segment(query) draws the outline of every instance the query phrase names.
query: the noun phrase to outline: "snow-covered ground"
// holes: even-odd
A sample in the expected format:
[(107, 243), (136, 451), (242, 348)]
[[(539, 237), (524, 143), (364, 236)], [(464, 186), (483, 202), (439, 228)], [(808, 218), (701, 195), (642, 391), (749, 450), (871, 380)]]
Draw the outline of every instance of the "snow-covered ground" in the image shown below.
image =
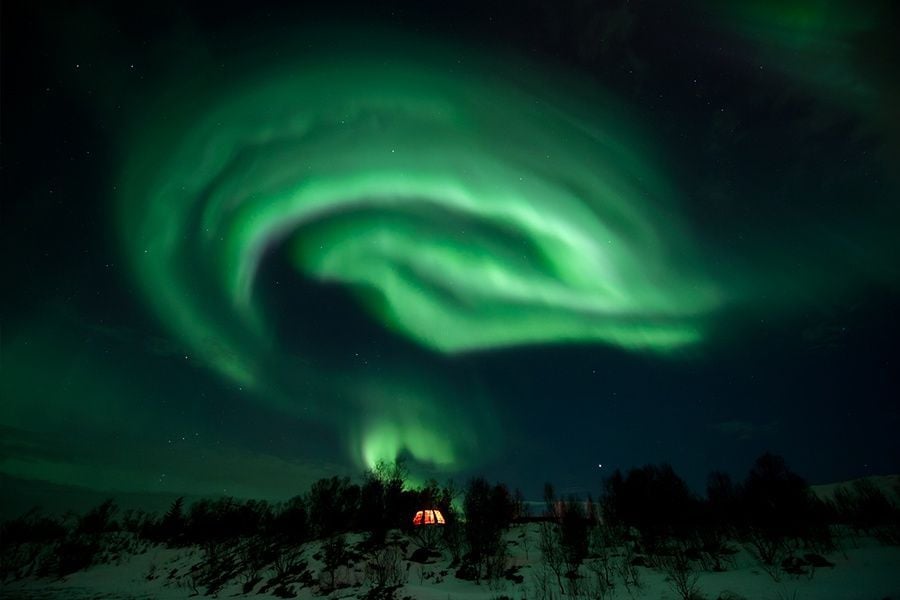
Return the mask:
[[(900, 547), (882, 545), (870, 538), (846, 538), (841, 541), (842, 548), (825, 557), (836, 566), (815, 569), (812, 575), (793, 576), (781, 573), (777, 582), (742, 548), (733, 558), (726, 572), (699, 572), (698, 586), (703, 596), (710, 600), (721, 599), (774, 600), (788, 599), (845, 600), (900, 600)], [(63, 599), (174, 599), (205, 595), (204, 586), (192, 586), (191, 572), (204, 556), (199, 548), (170, 549), (159, 546), (145, 546), (140, 553), (121, 557), (118, 564), (103, 564), (71, 575), (62, 580), (34, 579), (4, 583), (0, 589), (0, 598)], [(506, 579), (478, 584), (456, 578), (447, 555), (428, 564), (403, 560), (399, 565), (406, 583), (396, 591), (396, 597), (429, 600), (470, 599), (474, 600), (511, 599), (541, 599), (536, 583), (543, 564), (538, 546), (539, 524), (512, 526), (507, 535), (511, 566), (517, 567), (523, 583)], [(662, 572), (638, 565), (639, 587), (626, 587), (619, 578), (614, 591), (602, 598), (667, 600), (679, 598)], [(284, 595), (295, 594), (299, 598), (324, 597), (318, 582), (324, 576), (319, 543), (311, 543), (300, 548), (300, 559), (307, 561), (306, 572), (313, 577), (304, 585), (294, 578), (278, 592)], [(365, 558), (338, 571), (338, 579), (347, 586), (324, 595), (333, 599), (363, 597), (370, 588), (365, 572)], [(230, 581), (216, 593), (216, 597), (272, 597), (278, 586), (267, 584), (274, 576), (274, 567), (261, 570), (262, 579), (245, 595), (240, 579)], [(418, 546), (411, 541), (404, 552), (408, 559)], [(359, 541), (361, 536), (348, 536), (351, 545)]]

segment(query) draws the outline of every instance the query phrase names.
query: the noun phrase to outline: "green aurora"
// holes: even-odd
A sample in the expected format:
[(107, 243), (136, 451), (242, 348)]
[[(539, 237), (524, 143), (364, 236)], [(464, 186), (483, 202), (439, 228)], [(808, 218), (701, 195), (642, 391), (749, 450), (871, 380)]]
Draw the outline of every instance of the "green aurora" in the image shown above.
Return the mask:
[(802, 2), (689, 2), (667, 23), (653, 6), (546, 3), (547, 19), (523, 34), (513, 16), (525, 13), (498, 3), (505, 29), (497, 36), (460, 17), (477, 43), (426, 13), (424, 30), (386, 16), (381, 25), (347, 27), (341, 14), (326, 26), (304, 11), (251, 27), (233, 15), (229, 29), (208, 15), (186, 29), (170, 14), (146, 45), (110, 12), (36, 6), (54, 63), (48, 66), (26, 37), (8, 63), (22, 62), (19, 88), (33, 90), (4, 142), (10, 166), (11, 215), (4, 223), (8, 277), (0, 369), (0, 475), (95, 490), (287, 497), (319, 477), (358, 473), (383, 459), (410, 457), (416, 477), (510, 472), (529, 484), (605, 464), (672, 458), (701, 467), (735, 459), (749, 444), (725, 445), (718, 432), (750, 423), (761, 440), (820, 454), (822, 463), (871, 464), (867, 430), (853, 451), (817, 445), (828, 433), (788, 431), (819, 413), (839, 436), (858, 422), (888, 429), (896, 420), (859, 407), (892, 396), (889, 376), (860, 367), (881, 364), (860, 344), (834, 362), (812, 360), (820, 348), (843, 345), (864, 300), (898, 289), (897, 71), (890, 66), (889, 3)]
[[(432, 49), (425, 59), (419, 42), (416, 62), (407, 58), (302, 60), (212, 94), (216, 101), (191, 115), (189, 129), (149, 121), (147, 135), (133, 147), (120, 190), (125, 247), (146, 297), (163, 321), (218, 373), (291, 411), (347, 420), (345, 409), (331, 414), (320, 394), (327, 381), (314, 369), (285, 364), (256, 290), (256, 275), (269, 252), (287, 252), (300, 273), (351, 287), (369, 312), (384, 325), (441, 354), (451, 354), (541, 343), (600, 342), (631, 350), (665, 353), (702, 341), (708, 318), (721, 302), (720, 293), (707, 277), (677, 212), (677, 194), (645, 149), (644, 137), (614, 100), (559, 76), (551, 81), (528, 65), (466, 60), (465, 68), (448, 70), (451, 53)], [(419, 460), (438, 465), (460, 464), (458, 446), (474, 420), (447, 413), (435, 389), (394, 389), (390, 398), (379, 384), (364, 383), (345, 394), (366, 417), (360, 450), (368, 466), (406, 450)], [(296, 402), (298, 391), (319, 388), (310, 402)], [(547, 92), (565, 88), (574, 98)]]

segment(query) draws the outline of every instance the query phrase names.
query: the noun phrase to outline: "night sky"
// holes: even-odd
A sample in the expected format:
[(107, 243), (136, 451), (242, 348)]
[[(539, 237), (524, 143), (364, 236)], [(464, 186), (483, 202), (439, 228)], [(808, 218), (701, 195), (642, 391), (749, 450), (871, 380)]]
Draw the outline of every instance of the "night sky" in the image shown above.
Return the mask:
[(611, 470), (667, 461), (699, 492), (713, 468), (741, 477), (761, 451), (776, 451), (813, 484), (900, 471), (900, 169), (900, 42), (897, 5), (890, 2), (681, 2), (329, 2), (317, 8), (266, 3), (82, 3), (2, 3), (2, 327), (0, 341), (0, 476), (6, 513), (37, 501), (53, 506), (95, 493), (134, 498), (213, 495), (283, 499), (301, 492), (315, 479), (336, 474), (357, 477), (376, 461), (405, 457), (415, 481), (487, 475), (537, 498), (546, 480), (563, 493), (597, 494)]

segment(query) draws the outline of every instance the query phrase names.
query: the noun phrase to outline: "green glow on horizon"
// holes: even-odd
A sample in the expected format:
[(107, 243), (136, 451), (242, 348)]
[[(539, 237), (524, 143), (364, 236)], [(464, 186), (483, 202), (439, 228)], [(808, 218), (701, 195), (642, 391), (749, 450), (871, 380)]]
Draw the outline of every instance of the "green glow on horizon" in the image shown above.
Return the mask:
[[(255, 297), (257, 271), (267, 252), (286, 249), (300, 272), (359, 290), (361, 302), (376, 320), (437, 353), (448, 354), (543, 343), (600, 343), (637, 351), (667, 353), (703, 341), (708, 318), (721, 304), (720, 291), (705, 276), (677, 210), (678, 196), (646, 151), (644, 137), (612, 100), (574, 81), (550, 79), (521, 64), (500, 72), (497, 62), (474, 59), (451, 71), (450, 55), (416, 46), (416, 58), (304, 60), (209, 95), (213, 104), (195, 108), (187, 127), (165, 122), (149, 123), (124, 173), (120, 204), (125, 245), (144, 295), (165, 323), (204, 361), (227, 378), (299, 414), (296, 390), (272, 382), (271, 369), (281, 358), (267, 319)], [(447, 410), (432, 396), (437, 419), (404, 418), (403, 408), (382, 401), (376, 410), (362, 396), (352, 399), (369, 420), (360, 449), (366, 464), (393, 459), (405, 449), (417, 458), (439, 465), (460, 464), (459, 442), (473, 426), (472, 416)], [(325, 379), (308, 368), (296, 380)], [(324, 412), (328, 399), (312, 400)]]
[(394, 423), (387, 422), (377, 424), (368, 431), (363, 441), (362, 454), (366, 466), (372, 470), (379, 462), (395, 460), (406, 449), (418, 459), (440, 467), (453, 465), (456, 461), (454, 453), (447, 440), (433, 431), (414, 425), (406, 427), (398, 427)]

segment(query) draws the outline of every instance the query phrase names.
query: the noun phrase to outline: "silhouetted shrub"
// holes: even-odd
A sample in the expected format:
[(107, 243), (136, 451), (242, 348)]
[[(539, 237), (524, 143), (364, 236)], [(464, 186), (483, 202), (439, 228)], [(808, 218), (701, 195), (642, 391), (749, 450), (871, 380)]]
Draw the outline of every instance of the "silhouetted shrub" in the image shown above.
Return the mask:
[(55, 555), (48, 556), (47, 549), (53, 547), (68, 534), (61, 520), (41, 514), (36, 508), (17, 518), (0, 524), (0, 583), (9, 576), (21, 578), (33, 573), (41, 575), (48, 575), (56, 572)]
[(343, 535), (336, 535), (329, 538), (324, 542), (322, 547), (324, 572), (328, 574), (328, 584), (326, 589), (329, 591), (334, 589), (338, 586), (337, 575), (338, 568), (346, 564), (350, 556), (347, 548), (346, 541)]
[(55, 552), (56, 574), (61, 577), (87, 568), (94, 564), (94, 560), (100, 549), (100, 544), (96, 538), (85, 536), (73, 536), (67, 538), (58, 544)]
[(518, 488), (514, 491), (513, 500), (513, 521), (516, 522), (528, 519), (530, 515), (530, 511), (529, 507), (525, 502), (525, 498), (523, 492)]
[(660, 567), (665, 574), (670, 587), (680, 600), (702, 600), (699, 584), (699, 574), (694, 567), (683, 549), (678, 549), (671, 554), (661, 558)]
[(292, 586), (281, 584), (272, 590), (272, 595), (279, 598), (296, 598), (297, 594), (294, 590)]
[(837, 520), (852, 527), (859, 532), (874, 536), (884, 543), (895, 544), (900, 543), (900, 508), (892, 503), (886, 494), (869, 479), (861, 479), (853, 482), (849, 487), (839, 486), (835, 491), (833, 504)]
[(556, 521), (556, 509), (554, 492), (551, 484), (545, 484), (545, 499), (548, 511), (552, 511), (547, 516), (553, 515), (553, 520), (540, 522), (538, 546), (541, 553), (542, 567), (538, 572), (539, 588), (549, 596), (552, 594), (549, 582), (552, 576), (558, 587), (560, 596), (566, 592), (562, 581), (566, 571), (566, 559), (560, 540), (559, 527)]
[(867, 532), (871, 532), (890, 523), (893, 519), (896, 509), (889, 501), (885, 494), (868, 479), (860, 479), (852, 483), (852, 489), (854, 497), (854, 522), (857, 527)]
[(4, 547), (13, 546), (31, 542), (38, 543), (48, 543), (66, 537), (66, 529), (58, 519), (41, 514), (39, 510), (35, 508), (17, 518), (4, 522), (0, 526), (0, 538)]
[(400, 585), (406, 582), (407, 572), (403, 563), (403, 551), (395, 545), (389, 545), (373, 551), (367, 561), (365, 569), (365, 579), (375, 588), (386, 588)]

